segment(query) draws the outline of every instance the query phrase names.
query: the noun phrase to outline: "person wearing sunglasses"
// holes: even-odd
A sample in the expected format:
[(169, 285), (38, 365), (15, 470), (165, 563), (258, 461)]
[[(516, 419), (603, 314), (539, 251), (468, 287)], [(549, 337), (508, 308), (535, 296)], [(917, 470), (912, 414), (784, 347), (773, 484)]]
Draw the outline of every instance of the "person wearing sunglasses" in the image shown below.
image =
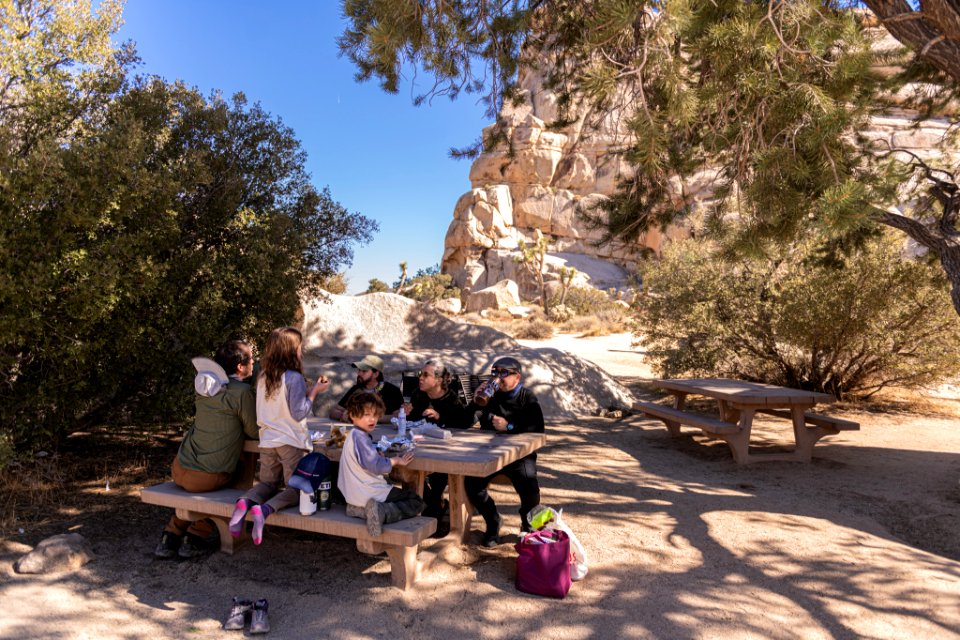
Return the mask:
[[(440, 360), (428, 360), (418, 373), (418, 387), (411, 396), (411, 402), (403, 406), (410, 421), (424, 420), (444, 428), (463, 429), (471, 427), (475, 421), (475, 414), (462, 402), (457, 393), (449, 389), (454, 376)], [(447, 473), (430, 473), (426, 479), (423, 498), (427, 506), (422, 515), (437, 518), (438, 527), (434, 537), (444, 537), (449, 530), (444, 518), (447, 508), (442, 498), (444, 491), (449, 483)]]
[[(482, 409), (479, 420), (481, 430), (492, 430), (506, 436), (521, 433), (544, 431), (544, 420), (542, 410), (534, 393), (522, 385), (522, 368), (519, 361), (511, 357), (502, 357), (493, 363), (491, 373), (500, 380), (499, 389)], [(502, 519), (492, 498), (486, 489), (495, 475), (506, 475), (513, 485), (520, 499), (521, 532), (531, 531), (527, 517), (530, 510), (540, 502), (540, 492), (536, 468), (536, 452), (521, 459), (509, 464), (496, 473), (486, 477), (465, 477), (465, 488), (468, 498), (485, 521), (486, 529), (482, 541), (483, 546), (492, 548), (500, 543), (499, 535)]]

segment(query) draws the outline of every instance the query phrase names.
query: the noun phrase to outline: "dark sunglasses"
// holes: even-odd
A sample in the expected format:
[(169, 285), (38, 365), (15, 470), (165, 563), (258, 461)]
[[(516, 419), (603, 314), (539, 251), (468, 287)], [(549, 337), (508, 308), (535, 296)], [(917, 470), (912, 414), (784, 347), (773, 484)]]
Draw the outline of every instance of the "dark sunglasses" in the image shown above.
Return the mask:
[(493, 375), (500, 377), (519, 373), (515, 370), (498, 368), (491, 369)]
[(421, 370), (417, 372), (417, 377), (419, 378), (430, 377), (434, 375), (433, 373), (426, 371)]

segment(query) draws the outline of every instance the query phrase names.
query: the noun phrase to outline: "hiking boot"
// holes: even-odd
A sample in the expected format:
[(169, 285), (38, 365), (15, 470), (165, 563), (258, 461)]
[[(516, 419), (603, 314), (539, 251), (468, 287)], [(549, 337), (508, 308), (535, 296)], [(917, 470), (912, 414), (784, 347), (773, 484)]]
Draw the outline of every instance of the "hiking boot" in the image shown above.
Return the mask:
[(246, 623), (250, 621), (253, 604), (250, 600), (244, 600), (234, 596), (233, 601), (233, 605), (228, 616), (223, 625), (223, 630), (242, 630)]
[(249, 629), (250, 635), (257, 634), (262, 634), (270, 631), (270, 627), (268, 617), (268, 603), (266, 599), (258, 599), (254, 604)]
[(170, 532), (164, 531), (160, 541), (154, 551), (155, 557), (163, 559), (169, 559), (176, 556), (183, 540), (183, 536)]
[(367, 503), (365, 507), (365, 513), (367, 529), (370, 536), (377, 537), (381, 535), (384, 518), (384, 513), (383, 504), (371, 498)]
[(502, 516), (497, 514), (496, 519), (493, 523), (487, 522), (487, 529), (483, 535), (481, 545), (487, 548), (492, 548), (500, 545), (499, 532), (502, 522)]
[(348, 504), (347, 503), (345, 511), (346, 515), (350, 517), (365, 519), (366, 518), (365, 509), (366, 508)]
[(219, 549), (219, 536), (215, 534), (209, 538), (205, 538), (192, 534), (188, 533), (184, 538), (178, 552), (179, 557), (186, 559), (193, 558), (209, 554)]

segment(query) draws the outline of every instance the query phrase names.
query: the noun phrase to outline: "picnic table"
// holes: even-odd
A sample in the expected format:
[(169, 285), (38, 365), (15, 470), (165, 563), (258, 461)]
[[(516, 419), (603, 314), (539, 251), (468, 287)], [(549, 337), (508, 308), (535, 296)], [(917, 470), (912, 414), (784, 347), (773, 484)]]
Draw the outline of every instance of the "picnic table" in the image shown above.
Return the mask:
[[(405, 469), (398, 467), (406, 482), (422, 495), (426, 476), (433, 472), (447, 473), (449, 477), (450, 531), (447, 537), (462, 543), (469, 532), (473, 511), (465, 492), (464, 481), (465, 476), (483, 477), (494, 474), (505, 466), (538, 450), (546, 443), (546, 435), (542, 433), (529, 433), (502, 435), (496, 432), (473, 428), (452, 430), (452, 437), (444, 440), (428, 437), (418, 440), (414, 459)], [(342, 424), (323, 418), (307, 418), (307, 425), (309, 429), (328, 433), (334, 424)], [(376, 442), (383, 436), (392, 437), (397, 435), (397, 429), (391, 425), (378, 425), (371, 434)], [(314, 449), (334, 461), (339, 461), (342, 449), (338, 447), (326, 447), (319, 443)], [(246, 448), (256, 447), (256, 441), (249, 441)]]
[[(845, 430), (859, 430), (859, 423), (807, 411), (818, 404), (835, 402), (835, 398), (828, 394), (759, 383), (719, 378), (658, 380), (654, 383), (674, 396), (673, 408), (649, 402), (637, 402), (633, 409), (663, 420), (672, 436), (680, 435), (680, 425), (697, 427), (708, 436), (724, 440), (730, 448), (735, 461), (740, 464), (772, 460), (811, 461), (813, 446), (824, 436), (836, 434)], [(749, 454), (749, 444), (754, 417), (759, 412), (789, 419), (793, 426), (795, 449), (789, 453)], [(718, 400), (720, 419), (686, 409), (686, 399), (691, 394)]]

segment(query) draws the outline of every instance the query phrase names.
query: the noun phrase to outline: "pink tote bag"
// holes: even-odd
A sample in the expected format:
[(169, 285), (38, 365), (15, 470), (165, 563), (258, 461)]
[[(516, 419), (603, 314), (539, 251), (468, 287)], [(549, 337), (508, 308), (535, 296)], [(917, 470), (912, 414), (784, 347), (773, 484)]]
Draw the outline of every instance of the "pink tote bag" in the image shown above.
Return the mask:
[(546, 530), (529, 533), (515, 545), (518, 554), (516, 569), (516, 588), (523, 592), (557, 598), (564, 598), (571, 586), (570, 567), (570, 541), (566, 533), (560, 530)]

